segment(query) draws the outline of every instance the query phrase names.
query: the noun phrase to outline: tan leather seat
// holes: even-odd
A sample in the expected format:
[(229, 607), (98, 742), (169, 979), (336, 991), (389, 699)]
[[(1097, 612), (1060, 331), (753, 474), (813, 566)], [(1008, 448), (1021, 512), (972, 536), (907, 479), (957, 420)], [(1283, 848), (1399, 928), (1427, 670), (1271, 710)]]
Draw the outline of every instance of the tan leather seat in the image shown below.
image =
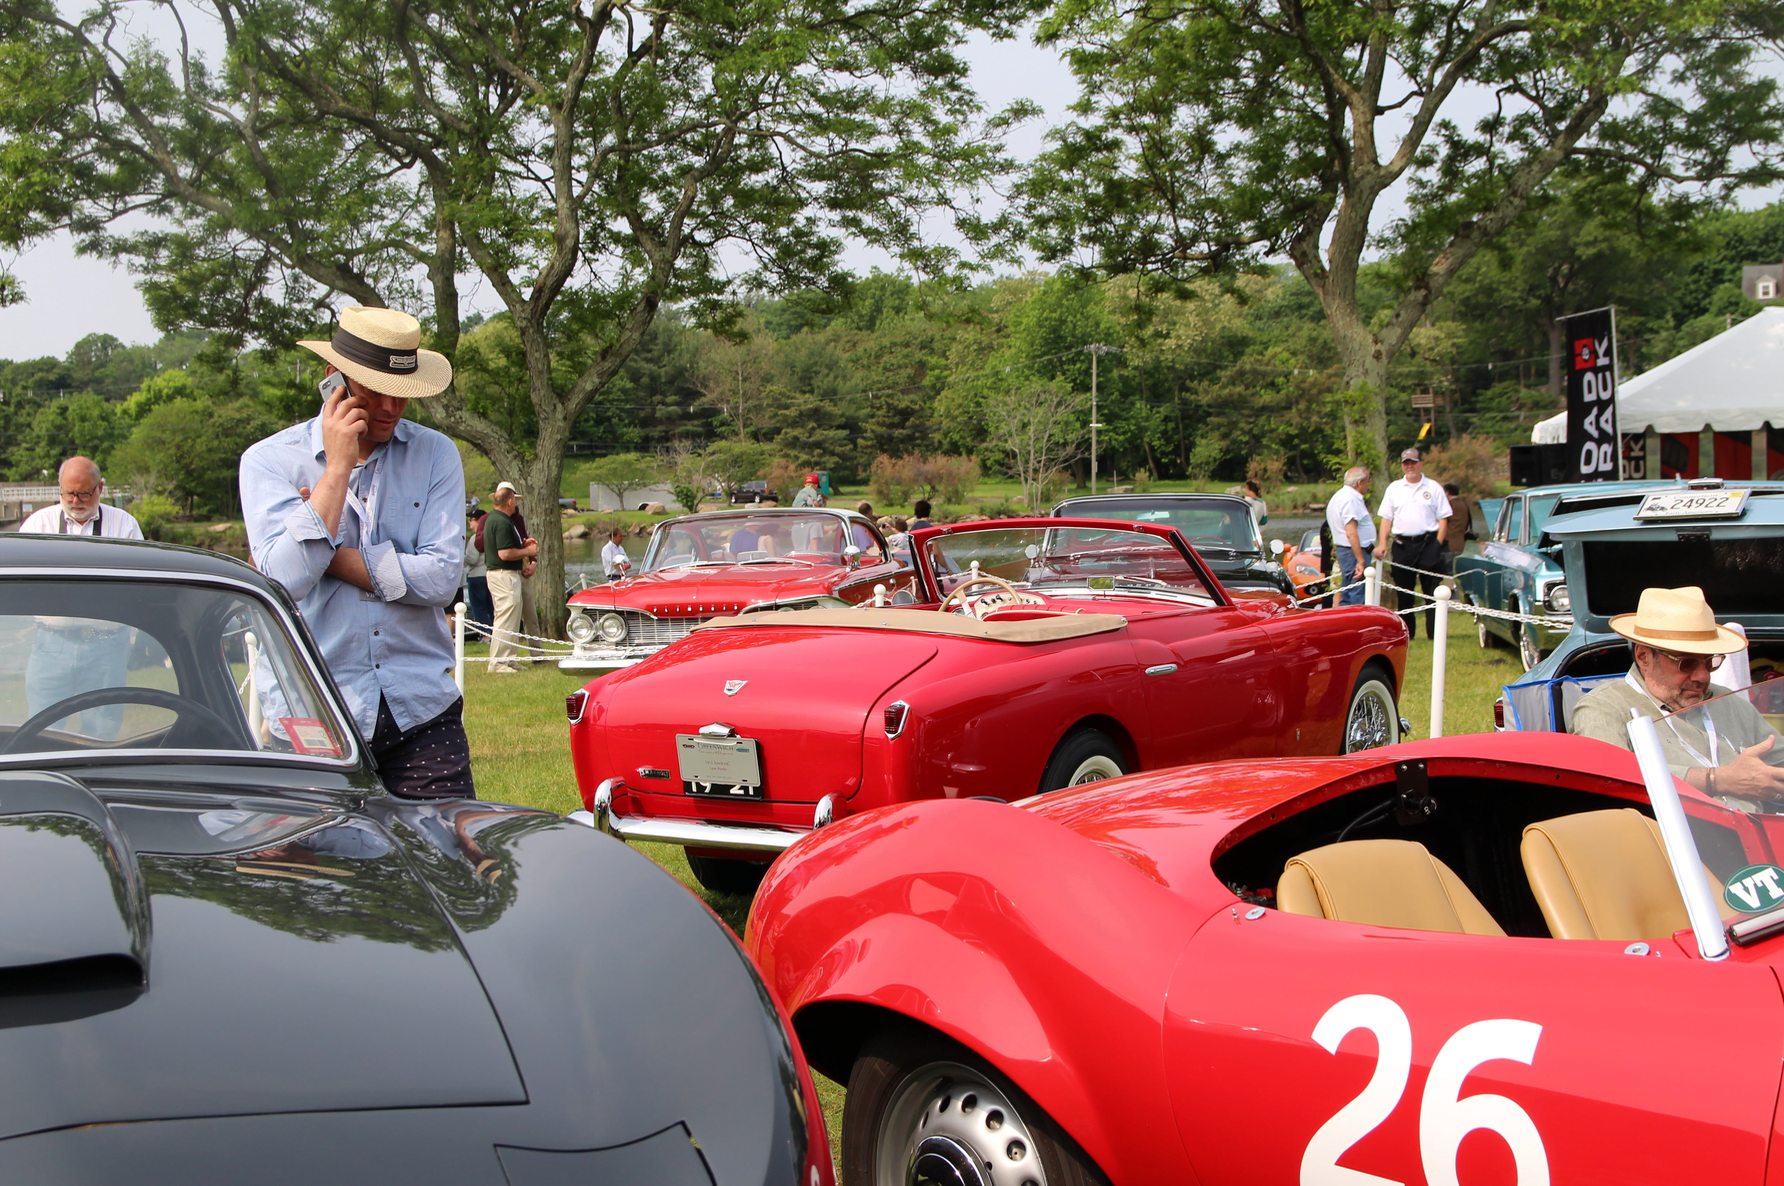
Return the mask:
[(1276, 889), (1279, 909), (1296, 914), (1405, 929), (1502, 936), (1504, 932), (1458, 877), (1417, 842), (1381, 839), (1342, 842), (1311, 850), (1290, 859)]
[[(1627, 941), (1664, 939), (1691, 926), (1655, 821), (1633, 808), (1580, 813), (1527, 825), (1522, 836), (1521, 855), (1529, 883), (1554, 938)], [(1721, 886), (1705, 871), (1724, 921), (1736, 916), (1722, 900)]]

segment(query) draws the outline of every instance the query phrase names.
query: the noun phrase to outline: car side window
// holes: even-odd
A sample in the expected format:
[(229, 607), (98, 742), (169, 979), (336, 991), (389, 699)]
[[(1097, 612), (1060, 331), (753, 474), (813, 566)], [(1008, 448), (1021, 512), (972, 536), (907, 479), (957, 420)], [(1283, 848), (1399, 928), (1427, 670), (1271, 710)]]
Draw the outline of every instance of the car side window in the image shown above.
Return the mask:
[(1492, 537), (1495, 542), (1508, 542), (1514, 521), (1514, 517), (1518, 512), (1521, 505), (1521, 500), (1508, 498), (1501, 508), (1499, 517), (1494, 529)]

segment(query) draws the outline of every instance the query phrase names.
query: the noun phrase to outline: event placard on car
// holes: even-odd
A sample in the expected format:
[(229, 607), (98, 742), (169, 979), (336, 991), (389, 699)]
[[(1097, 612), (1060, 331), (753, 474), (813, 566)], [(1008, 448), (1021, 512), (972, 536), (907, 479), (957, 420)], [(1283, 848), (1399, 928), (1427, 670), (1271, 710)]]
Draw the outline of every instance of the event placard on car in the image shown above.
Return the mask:
[(1750, 490), (1744, 488), (1723, 490), (1692, 490), (1666, 491), (1648, 494), (1633, 517), (1639, 520), (1652, 519), (1734, 517), (1743, 513)]

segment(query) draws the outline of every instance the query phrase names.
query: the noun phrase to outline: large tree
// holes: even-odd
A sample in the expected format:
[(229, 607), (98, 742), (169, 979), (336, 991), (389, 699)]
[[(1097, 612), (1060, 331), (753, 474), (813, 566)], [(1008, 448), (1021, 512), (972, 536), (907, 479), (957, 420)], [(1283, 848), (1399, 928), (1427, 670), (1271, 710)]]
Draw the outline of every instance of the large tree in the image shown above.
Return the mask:
[[(1734, 5), (1708, 0), (1236, 0), (1063, 0), (1042, 27), (1042, 38), (1063, 48), (1083, 88), (1076, 121), (1061, 129), (1025, 187), (1042, 253), (1109, 273), (1140, 272), (1170, 282), (1286, 255), (1316, 290), (1344, 367), (1347, 447), (1352, 456), (1378, 464), (1385, 454), (1388, 365), (1452, 278), (1562, 172), (1666, 195), (1681, 189), (1723, 197), (1739, 186), (1776, 180), (1784, 116), (1774, 80), (1752, 69), (1784, 14), (1773, 0)], [(1370, 319), (1359, 299), (1358, 273), (1367, 250), (1386, 246), (1394, 257), (1396, 291), (1386, 310)], [(1397, 184), (1407, 201), (1407, 217), (1384, 229), (1381, 204)]]
[[(435, 349), (457, 356), (468, 291), (500, 301), (515, 340), (500, 365), (518, 369), (531, 414), (524, 440), (451, 390), (425, 405), (436, 422), (482, 451), (538, 508), (555, 506), (565, 448), (581, 411), (618, 374), (664, 304), (674, 302), (718, 320), (735, 292), (846, 284), (838, 263), (844, 239), (881, 246), (909, 265), (943, 270), (957, 261), (917, 235), (925, 213), (951, 208), (970, 235), (987, 228), (959, 198), (1004, 169), (999, 120), (983, 121), (957, 47), (973, 28), (1006, 37), (1020, 15), (1009, 0), (669, 0), (642, 7), (608, 0), (402, 0), (372, 7), (346, 0), (165, 0), (152, 10), (178, 20), (160, 40), (143, 39), (128, 23), (144, 7), (108, 0), (79, 18), (53, 0), (0, 0), (0, 79), (8, 88), (0, 142), (0, 245), (72, 226), (87, 246), (131, 263), (157, 321), (275, 347), (325, 330), (330, 308), (350, 302), (405, 307), (424, 317)], [(561, 582), (563, 552), (557, 531), (540, 530), (543, 587)], [(561, 627), (560, 598), (540, 596), (544, 627)], [(118, 219), (144, 210), (158, 219), (145, 231)], [(214, 32), (222, 47), (207, 57), (191, 47)]]

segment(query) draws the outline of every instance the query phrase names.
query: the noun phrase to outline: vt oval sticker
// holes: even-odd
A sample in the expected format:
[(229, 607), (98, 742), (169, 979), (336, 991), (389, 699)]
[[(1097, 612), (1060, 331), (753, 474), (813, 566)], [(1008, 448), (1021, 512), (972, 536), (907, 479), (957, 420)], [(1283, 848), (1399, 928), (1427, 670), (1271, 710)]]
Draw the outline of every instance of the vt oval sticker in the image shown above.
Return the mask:
[(1774, 864), (1758, 864), (1744, 867), (1730, 876), (1725, 883), (1724, 900), (1730, 908), (1743, 913), (1760, 913), (1784, 905), (1784, 869)]

